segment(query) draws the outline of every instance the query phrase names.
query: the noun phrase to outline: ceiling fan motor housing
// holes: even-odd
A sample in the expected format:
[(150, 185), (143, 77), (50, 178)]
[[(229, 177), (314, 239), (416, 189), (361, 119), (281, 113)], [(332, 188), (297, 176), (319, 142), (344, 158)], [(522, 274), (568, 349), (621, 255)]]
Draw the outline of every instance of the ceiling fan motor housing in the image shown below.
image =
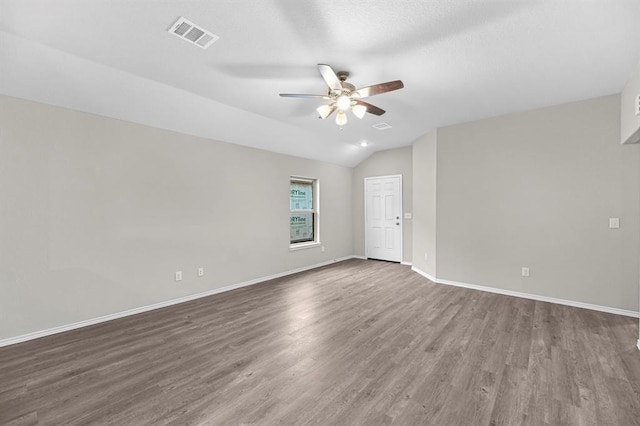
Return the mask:
[(343, 89), (344, 94), (349, 95), (356, 90), (355, 86), (352, 84), (345, 81), (349, 77), (350, 73), (346, 71), (341, 71), (336, 74), (339, 80)]

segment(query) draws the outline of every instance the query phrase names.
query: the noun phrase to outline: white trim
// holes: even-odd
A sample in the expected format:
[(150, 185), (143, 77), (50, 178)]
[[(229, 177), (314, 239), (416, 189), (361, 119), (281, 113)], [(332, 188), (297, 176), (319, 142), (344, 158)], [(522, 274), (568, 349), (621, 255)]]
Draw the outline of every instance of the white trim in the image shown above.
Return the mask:
[(392, 175), (375, 176), (365, 177), (364, 179), (365, 181), (369, 179), (381, 179), (398, 177), (402, 177), (402, 174), (396, 174)]
[(295, 243), (290, 245), (289, 249), (290, 251), (294, 251), (311, 248), (318, 247), (320, 247), (322, 243), (319, 241), (313, 241), (315, 242)]
[(404, 261), (399, 262), (403, 265), (410, 266), (412, 266), (412, 262)]
[(411, 270), (426, 278), (435, 283), (437, 282), (436, 278), (418, 268), (414, 266), (412, 266)]
[[(320, 182), (318, 178), (314, 177), (307, 177), (292, 175), (289, 176), (289, 190), (292, 181), (304, 182), (305, 183), (311, 183), (313, 188), (313, 208), (312, 212), (314, 213), (314, 241), (298, 243), (290, 243), (290, 251), (294, 251), (300, 249), (304, 249), (321, 245), (320, 238)], [(290, 214), (293, 211), (289, 210)]]
[(540, 301), (575, 307), (626, 316), (640, 318), (640, 312), (633, 311), (580, 302), (520, 292), (515, 291), (483, 286), (442, 279), (431, 277), (431, 276), (415, 267), (412, 267), (412, 270), (434, 282), (440, 284), (466, 288), (504, 295)]
[(290, 180), (299, 182), (308, 183), (313, 183), (313, 182), (318, 179), (314, 177), (302, 177), (294, 175), (290, 175)]
[(637, 346), (640, 351), (640, 338), (637, 343)]
[[(267, 276), (199, 293), (136, 308), (61, 326), (0, 340), (0, 347), (7, 346), (92, 325), (145, 312), (166, 307), (201, 298), (252, 285), (293, 274), (351, 259), (359, 259), (366, 260), (366, 257), (358, 255), (351, 255)], [(440, 279), (436, 278), (412, 265), (411, 270), (435, 283), (460, 287), (483, 291), (516, 297), (553, 303), (638, 318), (640, 318), (640, 312), (631, 311), (579, 302), (500, 289)], [(640, 351), (640, 338), (637, 345)]]
[(252, 285), (293, 274), (354, 258), (355, 256), (344, 257), (271, 275), (218, 288), (199, 293), (186, 296), (111, 314), (106, 315), (65, 325), (0, 340), (0, 347), (7, 346), (39, 338), (109, 321), (141, 313), (166, 307), (209, 296)]
[(368, 212), (367, 186), (367, 178), (363, 178), (363, 196), (364, 200), (363, 204), (364, 214), (364, 224), (365, 230), (364, 234), (365, 252), (364, 259), (368, 259), (368, 216), (367, 212)]
[(403, 175), (399, 173), (399, 186), (400, 208), (400, 212), (397, 220), (400, 225), (400, 263), (404, 258), (404, 208), (403, 185)]

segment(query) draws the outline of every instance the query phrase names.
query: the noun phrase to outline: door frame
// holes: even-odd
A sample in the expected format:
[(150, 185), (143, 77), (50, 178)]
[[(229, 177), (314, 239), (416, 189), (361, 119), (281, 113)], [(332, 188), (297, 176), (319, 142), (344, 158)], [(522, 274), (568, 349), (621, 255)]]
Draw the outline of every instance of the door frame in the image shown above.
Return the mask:
[(365, 246), (365, 258), (369, 259), (368, 254), (368, 210), (367, 187), (367, 180), (390, 178), (399, 178), (399, 189), (400, 211), (400, 263), (404, 262), (403, 243), (404, 217), (403, 202), (403, 174), (396, 174), (394, 175), (389, 175), (365, 177), (364, 180), (364, 225), (365, 229), (364, 232), (365, 240), (364, 238)]

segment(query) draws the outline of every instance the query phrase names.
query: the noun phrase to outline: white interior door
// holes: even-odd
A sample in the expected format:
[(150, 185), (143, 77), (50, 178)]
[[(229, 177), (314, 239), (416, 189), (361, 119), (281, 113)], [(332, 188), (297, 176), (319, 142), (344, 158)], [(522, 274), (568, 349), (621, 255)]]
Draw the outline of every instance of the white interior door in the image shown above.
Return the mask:
[(402, 175), (389, 176), (365, 178), (365, 223), (366, 257), (376, 259), (398, 262), (402, 261)]

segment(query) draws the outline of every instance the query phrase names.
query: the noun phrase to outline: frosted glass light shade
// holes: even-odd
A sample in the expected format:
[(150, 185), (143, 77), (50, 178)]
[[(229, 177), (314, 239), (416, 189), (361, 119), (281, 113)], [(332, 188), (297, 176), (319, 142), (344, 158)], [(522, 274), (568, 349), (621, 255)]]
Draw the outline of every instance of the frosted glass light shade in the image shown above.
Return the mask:
[(336, 101), (338, 109), (342, 111), (344, 111), (348, 110), (351, 105), (351, 100), (348, 96), (344, 95), (342, 95), (338, 97)]
[(361, 105), (354, 105), (351, 109), (351, 110), (356, 117), (360, 119), (362, 119), (367, 111), (367, 109), (365, 106)]
[(340, 126), (342, 126), (346, 124), (347, 122), (347, 118), (346, 114), (342, 111), (339, 111), (337, 115), (336, 116), (336, 124)]
[(333, 110), (331, 106), (329, 105), (323, 105), (319, 107), (318, 106), (317, 111), (321, 119), (323, 119), (327, 118), (332, 111)]

